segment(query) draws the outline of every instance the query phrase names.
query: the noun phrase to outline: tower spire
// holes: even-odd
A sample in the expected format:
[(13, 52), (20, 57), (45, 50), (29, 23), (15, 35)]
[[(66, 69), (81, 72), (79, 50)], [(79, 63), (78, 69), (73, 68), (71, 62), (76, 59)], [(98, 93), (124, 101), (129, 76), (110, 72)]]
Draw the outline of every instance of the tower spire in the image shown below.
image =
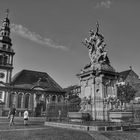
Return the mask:
[(5, 12), (6, 13), (6, 17), (7, 19), (9, 15), (9, 11), (10, 12), (8, 8), (7, 8)]
[(96, 25), (96, 32), (98, 35), (99, 29), (99, 22), (97, 20)]
[(3, 81), (5, 83), (10, 83), (11, 81), (12, 72), (13, 66), (13, 58), (14, 54), (15, 54), (13, 49), (12, 48), (12, 41), (10, 37), (10, 21), (8, 15), (9, 17), (9, 9), (7, 9), (6, 8), (5, 13), (6, 14), (2, 22), (2, 25), (0, 29), (0, 73), (3, 73), (4, 76), (5, 74), (4, 78), (0, 78), (0, 81)]
[(9, 9), (6, 9), (5, 11), (6, 15), (7, 16), (3, 19), (2, 24), (0, 31), (0, 37), (3, 37), (1, 38), (2, 42), (11, 44), (10, 31), (10, 21), (8, 17), (9, 15)]

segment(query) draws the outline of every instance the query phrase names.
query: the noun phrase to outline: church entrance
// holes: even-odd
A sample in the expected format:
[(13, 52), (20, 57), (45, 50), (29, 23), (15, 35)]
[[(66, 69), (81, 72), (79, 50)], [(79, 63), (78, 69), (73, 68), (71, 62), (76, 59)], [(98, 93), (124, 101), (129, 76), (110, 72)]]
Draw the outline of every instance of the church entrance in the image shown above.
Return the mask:
[(36, 95), (36, 101), (35, 114), (36, 117), (42, 116), (42, 115), (46, 108), (46, 104), (44, 98), (44, 96), (40, 94)]
[(45, 102), (43, 101), (39, 101), (41, 102), (38, 102), (36, 107), (35, 110), (35, 116), (37, 117), (42, 116), (44, 111), (45, 111)]

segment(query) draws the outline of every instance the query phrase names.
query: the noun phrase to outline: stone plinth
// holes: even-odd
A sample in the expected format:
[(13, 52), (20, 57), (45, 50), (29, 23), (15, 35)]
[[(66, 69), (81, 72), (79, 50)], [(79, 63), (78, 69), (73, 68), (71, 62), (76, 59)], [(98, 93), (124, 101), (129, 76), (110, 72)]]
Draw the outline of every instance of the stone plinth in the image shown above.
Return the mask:
[(75, 122), (89, 121), (90, 117), (89, 113), (79, 112), (68, 112), (68, 117), (70, 121)]
[[(91, 118), (94, 120), (108, 120), (108, 109), (109, 109), (105, 103), (104, 104), (104, 99), (109, 96), (116, 96), (117, 94), (116, 82), (117, 78), (117, 74), (113, 68), (112, 66), (108, 65), (104, 64), (106, 65), (101, 65), (99, 70), (98, 68), (98, 71), (93, 67), (87, 65), (82, 71), (80, 74), (77, 74), (78, 78), (79, 76), (81, 87), (81, 94), (79, 95), (81, 99), (85, 99), (85, 98), (90, 101), (91, 111)], [(84, 112), (86, 112), (87, 105), (85, 103), (85, 107), (81, 107), (84, 108), (85, 108), (85, 110), (83, 109)], [(89, 104), (88, 105), (89, 107)]]
[(110, 121), (115, 122), (123, 122), (132, 120), (133, 116), (133, 113), (131, 112), (126, 112), (118, 111), (120, 112), (111, 111), (113, 112), (109, 112), (109, 115)]

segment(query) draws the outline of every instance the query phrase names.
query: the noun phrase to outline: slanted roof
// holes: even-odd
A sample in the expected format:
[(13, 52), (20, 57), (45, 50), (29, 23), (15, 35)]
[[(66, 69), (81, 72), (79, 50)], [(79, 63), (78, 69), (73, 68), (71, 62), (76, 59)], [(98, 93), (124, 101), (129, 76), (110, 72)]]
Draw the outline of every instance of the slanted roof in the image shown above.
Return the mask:
[(60, 85), (55, 82), (47, 73), (43, 72), (34, 71), (30, 70), (23, 70), (18, 73), (16, 74), (15, 75), (12, 79), (11, 85), (13, 85), (15, 87), (23, 88), (32, 89), (36, 87), (40, 87), (45, 90), (48, 91), (57, 91), (55, 92), (59, 91), (58, 92), (64, 91), (63, 90)]
[(127, 71), (123, 71), (119, 73), (120, 77), (123, 78), (124, 81), (132, 70), (125, 70)]
[(74, 85), (70, 86), (66, 88), (63, 89), (67, 91), (68, 90), (72, 90), (77, 88), (81, 86), (78, 85)]
[(124, 79), (125, 81), (128, 76), (129, 75), (133, 74), (134, 75), (137, 77), (138, 82), (139, 80), (138, 81), (139, 78), (139, 77), (132, 69), (128, 69), (130, 70), (123, 71), (119, 73), (121, 79), (122, 77), (123, 81)]

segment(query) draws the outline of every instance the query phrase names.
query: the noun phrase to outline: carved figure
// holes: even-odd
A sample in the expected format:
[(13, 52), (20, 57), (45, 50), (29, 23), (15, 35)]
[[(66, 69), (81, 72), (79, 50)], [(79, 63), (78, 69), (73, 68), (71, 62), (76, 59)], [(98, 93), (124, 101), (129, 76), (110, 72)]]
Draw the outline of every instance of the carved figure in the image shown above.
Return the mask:
[(91, 107), (91, 97), (88, 98), (84, 97), (81, 102), (80, 105), (81, 109), (80, 107), (80, 112), (84, 112), (85, 110), (85, 112), (90, 110), (92, 109), (88, 109)]
[(105, 50), (105, 48), (106, 44), (105, 44), (103, 35), (99, 33), (99, 25), (97, 21), (96, 28), (96, 32), (95, 32), (92, 30), (90, 30), (90, 36), (88, 40), (87, 37), (83, 43), (88, 49), (89, 51), (89, 57), (91, 61), (92, 66), (93, 64), (97, 64), (101, 63), (99, 64), (105, 63), (109, 64), (110, 63), (108, 58), (107, 53)]

